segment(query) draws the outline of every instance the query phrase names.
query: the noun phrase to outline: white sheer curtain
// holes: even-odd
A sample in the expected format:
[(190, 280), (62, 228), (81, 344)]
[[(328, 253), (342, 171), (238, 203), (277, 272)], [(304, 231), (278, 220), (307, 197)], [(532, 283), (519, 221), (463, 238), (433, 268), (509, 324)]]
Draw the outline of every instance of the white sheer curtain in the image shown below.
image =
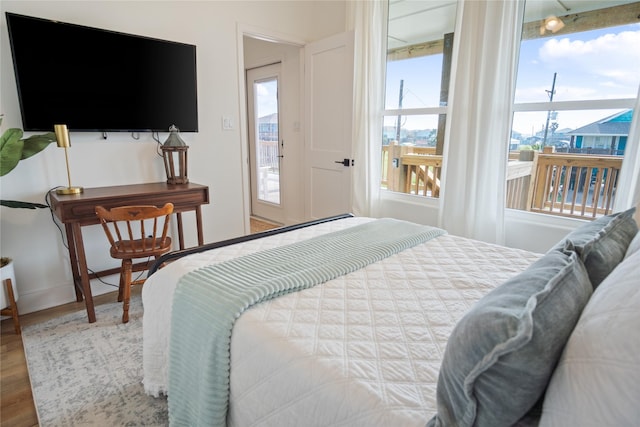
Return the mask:
[(634, 116), (629, 130), (628, 139), (626, 144), (622, 170), (619, 178), (616, 198), (614, 204), (614, 212), (625, 210), (640, 203), (640, 87), (634, 108)]
[(374, 216), (380, 189), (380, 169), (381, 157), (380, 146), (382, 138), (382, 108), (384, 104), (384, 81), (386, 41), (387, 1), (383, 0), (347, 2), (347, 30), (354, 30), (354, 102), (352, 158), (356, 160), (352, 178), (352, 213), (362, 216)]
[(480, 0), (458, 2), (453, 55), (456, 59), (453, 66), (447, 119), (442, 187), (438, 225), (452, 234), (500, 244), (504, 243), (505, 177), (508, 157), (506, 144), (509, 140), (512, 118), (511, 107), (514, 96), (520, 37), (525, 1), (503, 1)]

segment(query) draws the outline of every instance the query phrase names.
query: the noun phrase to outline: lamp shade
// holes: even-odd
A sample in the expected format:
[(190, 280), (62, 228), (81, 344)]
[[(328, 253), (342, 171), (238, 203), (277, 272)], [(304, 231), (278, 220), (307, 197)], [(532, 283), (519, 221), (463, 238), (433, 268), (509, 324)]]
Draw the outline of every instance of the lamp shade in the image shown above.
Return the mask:
[(69, 134), (68, 129), (66, 124), (54, 124), (54, 131), (56, 136), (57, 144), (58, 148), (68, 148), (71, 146)]
[(187, 154), (188, 146), (179, 135), (179, 131), (175, 125), (172, 125), (169, 130), (170, 132), (168, 138), (161, 147), (167, 178), (167, 184), (184, 184), (188, 183), (187, 169), (188, 159)]

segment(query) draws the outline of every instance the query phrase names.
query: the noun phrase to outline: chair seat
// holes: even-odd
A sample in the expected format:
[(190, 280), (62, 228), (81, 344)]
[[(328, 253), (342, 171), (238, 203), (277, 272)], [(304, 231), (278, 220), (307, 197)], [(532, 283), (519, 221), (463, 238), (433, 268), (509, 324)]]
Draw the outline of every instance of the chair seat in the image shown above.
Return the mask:
[(133, 240), (116, 241), (110, 249), (110, 255), (114, 258), (121, 259), (154, 257), (167, 252), (171, 249), (172, 243), (171, 239), (168, 235), (165, 239), (164, 244), (158, 239), (149, 238)]

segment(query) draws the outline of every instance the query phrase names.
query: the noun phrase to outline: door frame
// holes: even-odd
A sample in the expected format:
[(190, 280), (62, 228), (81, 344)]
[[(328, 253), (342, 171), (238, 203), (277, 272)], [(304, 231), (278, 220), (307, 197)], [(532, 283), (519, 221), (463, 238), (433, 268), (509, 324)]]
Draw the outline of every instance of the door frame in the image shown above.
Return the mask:
[(250, 25), (238, 23), (236, 31), (238, 71), (239, 107), (239, 125), (241, 145), (242, 196), (242, 212), (244, 220), (244, 234), (250, 234), (251, 199), (250, 178), (249, 150), (247, 98), (244, 53), (244, 36), (282, 44), (287, 44), (303, 48), (307, 42), (281, 33)]

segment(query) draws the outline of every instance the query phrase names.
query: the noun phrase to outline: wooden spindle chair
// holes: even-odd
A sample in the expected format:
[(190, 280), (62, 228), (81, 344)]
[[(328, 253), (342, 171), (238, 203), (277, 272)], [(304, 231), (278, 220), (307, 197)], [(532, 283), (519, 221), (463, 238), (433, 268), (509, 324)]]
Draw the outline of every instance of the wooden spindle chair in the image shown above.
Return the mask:
[[(118, 301), (123, 303), (123, 313), (122, 322), (127, 323), (129, 319), (130, 286), (144, 283), (144, 279), (132, 281), (133, 260), (141, 258), (157, 258), (171, 250), (172, 241), (168, 234), (170, 217), (173, 212), (173, 203), (167, 203), (162, 208), (147, 205), (116, 207), (109, 210), (101, 206), (96, 206), (95, 210), (111, 246), (110, 255), (114, 258), (122, 260), (119, 285)], [(136, 271), (145, 270), (149, 267), (148, 262), (141, 268), (136, 267)]]

